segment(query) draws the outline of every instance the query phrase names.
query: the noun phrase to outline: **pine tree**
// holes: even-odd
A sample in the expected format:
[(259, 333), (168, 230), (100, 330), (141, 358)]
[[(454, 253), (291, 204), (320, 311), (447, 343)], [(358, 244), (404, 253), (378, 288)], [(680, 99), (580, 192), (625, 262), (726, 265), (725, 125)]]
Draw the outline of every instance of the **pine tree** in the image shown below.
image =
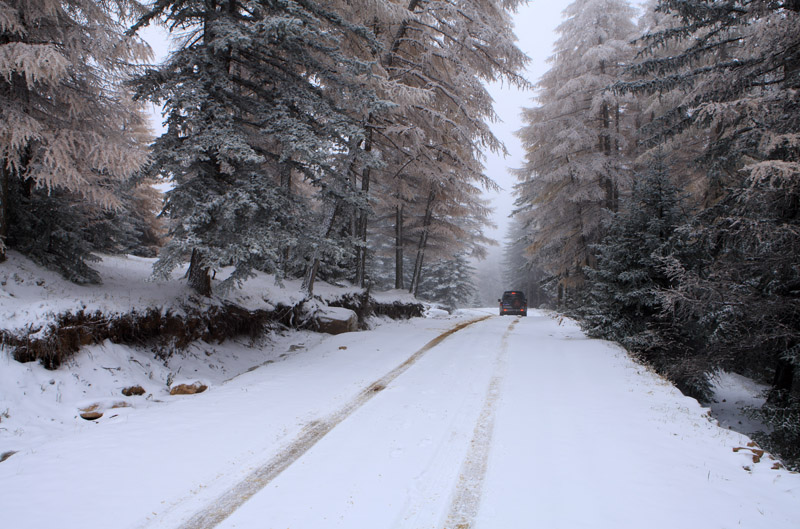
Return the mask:
[(0, 6), (0, 191), (0, 260), (4, 259), (6, 247), (16, 247), (41, 263), (59, 270), (68, 278), (79, 282), (98, 281), (99, 277), (87, 264), (94, 246), (87, 236), (87, 222), (104, 211), (121, 207), (122, 202), (115, 192), (122, 186), (128, 186), (146, 159), (144, 118), (139, 106), (133, 103), (123, 84), (134, 73), (136, 63), (148, 56), (149, 48), (138, 39), (125, 35), (126, 23), (141, 7), (134, 0), (119, 0), (99, 3), (91, 0), (8, 0)]
[(689, 218), (683, 206), (684, 199), (672, 181), (669, 170), (670, 160), (662, 150), (656, 150), (635, 177), (631, 195), (622, 201), (620, 211), (611, 217), (603, 240), (596, 247), (597, 263), (595, 268), (586, 270), (587, 283), (585, 304), (577, 310), (589, 335), (617, 341), (671, 380), (687, 394), (706, 399), (711, 395), (708, 374), (710, 365), (696, 346), (696, 340), (691, 334), (699, 328), (696, 320), (682, 319), (666, 309), (667, 294), (675, 285), (670, 263), (690, 263), (697, 260), (697, 256), (677, 232), (685, 228)]
[[(673, 261), (670, 266), (674, 285), (664, 300), (685, 320), (696, 320), (708, 366), (728, 368), (763, 378), (772, 373), (771, 407), (797, 401), (797, 374), (800, 309), (797, 298), (798, 272), (798, 205), (800, 201), (800, 108), (796, 94), (800, 86), (800, 2), (792, 0), (770, 2), (738, 0), (708, 1), (661, 0), (656, 9), (673, 17), (676, 26), (649, 34), (644, 39), (646, 52), (670, 42), (684, 42), (684, 51), (673, 55), (647, 57), (631, 70), (639, 79), (618, 88), (635, 92), (665, 92), (679, 87), (685, 96), (654, 122), (661, 137), (673, 138), (680, 134), (692, 134), (704, 148), (699, 161), (706, 174), (705, 209), (699, 212), (684, 238), (699, 248), (700, 262)], [(797, 435), (779, 427), (779, 435), (787, 434), (776, 448), (784, 452), (797, 454)]]
[(630, 197), (623, 201), (621, 211), (613, 215), (608, 224), (605, 237), (595, 248), (597, 259), (596, 269), (587, 270), (590, 298), (595, 302), (588, 320), (592, 334), (620, 341), (635, 338), (647, 328), (647, 324), (661, 313), (659, 291), (671, 285), (659, 256), (672, 253), (666, 248), (675, 230), (685, 219), (680, 207), (677, 190), (670, 180), (663, 153), (659, 152), (648, 164), (643, 174), (636, 175)]
[(163, 195), (155, 186), (158, 182), (145, 178), (136, 178), (126, 184), (118, 187), (115, 193), (121, 204), (113, 210), (103, 209), (94, 209), (83, 228), (92, 246), (96, 251), (113, 254), (131, 254), (143, 257), (156, 257), (162, 244), (163, 226), (157, 215), (163, 204)]
[(559, 35), (551, 61), (553, 65), (537, 84), (539, 107), (524, 110), (523, 119), (528, 123), (518, 133), (527, 152), (525, 166), (516, 172), (522, 183), (517, 187), (519, 208), (530, 232), (530, 251), (539, 267), (559, 279), (559, 289), (578, 286), (582, 283), (584, 267), (595, 265), (591, 245), (601, 240), (602, 224), (607, 212), (617, 210), (620, 190), (625, 188), (629, 179), (626, 152), (631, 133), (625, 110), (626, 99), (605, 89), (618, 79), (626, 63), (632, 56), (630, 41), (634, 35), (631, 8), (625, 0), (578, 0), (565, 8), (565, 20), (557, 29)]
[(451, 311), (474, 301), (477, 291), (474, 282), (475, 268), (469, 262), (465, 255), (459, 254), (452, 258), (437, 260), (426, 266), (426, 272), (420, 284), (419, 292), (422, 299), (440, 303)]
[(210, 272), (230, 265), (234, 271), (220, 285), (223, 289), (246, 278), (255, 269), (281, 273), (299, 262), (308, 271), (307, 286), (310, 293), (322, 259), (337, 258), (342, 249), (335, 237), (337, 220), (347, 206), (364, 207), (348, 174), (361, 151), (356, 148), (365, 138), (363, 117), (382, 106), (361, 80), (370, 76), (371, 64), (342, 52), (342, 41), (355, 35), (368, 50), (378, 46), (363, 28), (355, 26), (317, 2), (293, 2), (220, 0), (210, 1), (160, 2), (138, 23), (142, 25), (161, 16), (171, 28), (189, 35), (159, 70), (151, 71), (137, 80), (139, 96), (165, 103), (168, 131), (156, 141), (151, 172), (164, 174), (176, 184), (168, 194), (164, 214), (170, 218), (170, 239), (156, 263), (156, 274), (165, 275), (191, 255), (189, 285), (203, 294), (210, 295)]
[[(417, 288), (426, 246), (437, 222), (444, 220), (435, 211), (447, 211), (464, 205), (464, 195), (452, 197), (446, 190), (459, 186), (491, 188), (494, 184), (486, 176), (482, 163), (483, 149), (502, 150), (502, 146), (488, 126), (495, 116), (484, 82), (502, 79), (519, 86), (527, 84), (519, 74), (526, 61), (524, 54), (515, 46), (509, 13), (520, 3), (468, 0), (454, 3), (442, 0), (398, 2), (369, 2), (371, 7), (363, 9), (363, 24), (371, 27), (385, 47), (378, 63), (389, 84), (382, 95), (396, 104), (388, 113), (372, 116), (369, 127), (373, 132), (371, 148), (381, 154), (382, 167), (375, 170), (378, 197), (376, 203), (378, 219), (393, 219), (391, 233), (381, 234), (393, 238), (395, 249), (395, 286)], [(410, 285), (406, 284), (403, 266), (407, 259), (403, 252), (409, 243), (415, 251)], [(475, 195), (470, 209), (478, 214), (476, 220), (482, 224), (480, 196)], [(450, 187), (441, 184), (444, 178), (460, 182)], [(452, 253), (458, 252), (459, 240), (453, 240)]]

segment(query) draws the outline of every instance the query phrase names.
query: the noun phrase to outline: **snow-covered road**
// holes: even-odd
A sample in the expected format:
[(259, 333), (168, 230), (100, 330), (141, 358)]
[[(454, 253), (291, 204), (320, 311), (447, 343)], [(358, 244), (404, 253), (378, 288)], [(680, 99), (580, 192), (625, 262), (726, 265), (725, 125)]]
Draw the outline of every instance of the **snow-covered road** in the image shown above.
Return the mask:
[(749, 439), (718, 427), (698, 404), (631, 360), (615, 345), (585, 338), (574, 323), (532, 310), (528, 318), (497, 317), (493, 311), (470, 311), (451, 318), (388, 323), (373, 331), (332, 336), (303, 352), (245, 374), (209, 391), (143, 409), (131, 408), (93, 424), (77, 418), (74, 431), (18, 453), (0, 465), (0, 513), (3, 527), (22, 528), (329, 528), (580, 528), (795, 528), (800, 526), (800, 476), (776, 468), (767, 456), (755, 463), (752, 449), (733, 451)]

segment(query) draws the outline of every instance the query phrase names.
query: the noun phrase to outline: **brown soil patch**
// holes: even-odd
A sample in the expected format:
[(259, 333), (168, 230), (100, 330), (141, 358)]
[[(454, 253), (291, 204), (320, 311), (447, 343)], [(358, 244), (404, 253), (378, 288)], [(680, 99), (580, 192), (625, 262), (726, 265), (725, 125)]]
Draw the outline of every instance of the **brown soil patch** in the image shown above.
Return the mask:
[(143, 395), (146, 391), (139, 385), (133, 386), (122, 389), (122, 394), (126, 396), (136, 396)]
[(170, 390), (170, 395), (185, 395), (201, 393), (208, 389), (208, 386), (200, 382), (196, 382), (192, 384), (180, 384), (173, 386)]

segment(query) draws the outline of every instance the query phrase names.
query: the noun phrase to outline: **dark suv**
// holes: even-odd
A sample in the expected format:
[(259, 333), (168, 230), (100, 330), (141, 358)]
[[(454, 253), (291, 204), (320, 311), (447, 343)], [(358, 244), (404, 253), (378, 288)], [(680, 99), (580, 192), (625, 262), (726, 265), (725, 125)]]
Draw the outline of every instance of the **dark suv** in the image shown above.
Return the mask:
[(527, 316), (527, 302), (524, 293), (517, 291), (505, 291), (501, 300), (499, 298), (499, 315), (515, 315)]

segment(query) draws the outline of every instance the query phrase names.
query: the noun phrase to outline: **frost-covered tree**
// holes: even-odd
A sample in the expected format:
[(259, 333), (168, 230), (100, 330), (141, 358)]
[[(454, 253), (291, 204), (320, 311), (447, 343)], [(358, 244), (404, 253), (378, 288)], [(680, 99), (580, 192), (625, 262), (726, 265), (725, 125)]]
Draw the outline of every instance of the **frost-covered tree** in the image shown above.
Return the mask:
[(451, 310), (474, 303), (476, 298), (477, 290), (474, 284), (475, 269), (469, 262), (468, 258), (461, 253), (451, 258), (433, 261), (425, 266), (426, 270), (423, 278), (420, 283), (419, 292), (419, 297), (426, 300), (440, 303)]
[[(664, 1), (659, 7), (679, 15), (699, 38), (681, 59), (692, 66), (694, 57), (715, 56), (714, 68), (695, 68), (682, 78), (692, 97), (691, 125), (708, 128), (711, 135), (705, 158), (707, 167), (718, 183), (724, 201), (718, 209), (712, 229), (725, 240), (717, 261), (723, 282), (725, 277), (757, 287), (753, 290), (736, 288), (731, 293), (749, 291), (769, 301), (772, 308), (762, 315), (767, 319), (758, 327), (768, 334), (758, 341), (775, 344), (769, 347), (785, 351), (796, 349), (797, 326), (782, 317), (799, 310), (793, 288), (797, 284), (798, 204), (800, 165), (800, 106), (797, 99), (800, 86), (800, 1), (791, 0), (779, 2), (718, 2), (711, 11), (704, 3), (690, 2), (687, 6)], [(667, 75), (675, 68), (670, 61), (664, 61), (656, 70)], [(654, 65), (644, 62), (639, 68), (652, 69)]]
[(419, 224), (409, 226), (408, 233), (416, 237), (416, 248), (414, 264), (411, 273), (409, 291), (416, 295), (422, 278), (424, 261), (426, 254), (451, 256), (456, 251), (480, 259), (486, 256), (486, 246), (496, 243), (485, 236), (482, 228), (490, 223), (488, 219), (490, 212), (486, 199), (482, 197), (482, 189), (454, 174), (445, 174), (439, 176), (436, 180), (428, 182), (428, 195), (424, 199), (424, 213)]
[(131, 254), (144, 257), (156, 257), (163, 242), (163, 224), (157, 216), (163, 205), (163, 195), (155, 186), (157, 182), (144, 178), (136, 178), (127, 184), (119, 186), (116, 191), (120, 204), (115, 209), (95, 209), (84, 226), (85, 232), (93, 247), (99, 251), (114, 254)]
[(255, 269), (281, 273), (292, 261), (307, 270), (306, 286), (310, 293), (319, 267), (326, 257), (338, 261), (346, 250), (336, 238), (337, 221), (347, 207), (364, 208), (349, 176), (356, 159), (364, 155), (358, 147), (365, 139), (364, 117), (381, 106), (364, 80), (370, 77), (372, 65), (343, 51), (343, 41), (356, 38), (366, 50), (376, 50), (378, 45), (365, 29), (351, 24), (323, 4), (314, 2), (215, 0), (161, 1), (140, 21), (140, 25), (161, 17), (181, 41), (164, 65), (138, 79), (139, 96), (165, 104), (167, 132), (156, 141), (151, 172), (164, 174), (176, 184), (168, 195), (164, 212), (170, 219), (170, 239), (156, 264), (155, 273), (165, 275), (191, 255), (189, 282), (199, 293), (210, 294), (210, 272), (231, 265), (234, 271), (223, 283), (223, 288), (246, 278)]
[(589, 297), (593, 302), (587, 318), (591, 334), (624, 342), (631, 339), (637, 340), (654, 318), (662, 312), (658, 291), (670, 287), (670, 282), (660, 256), (672, 254), (667, 247), (674, 231), (684, 221), (685, 215), (680, 206), (677, 190), (670, 180), (664, 154), (658, 151), (641, 174), (636, 175), (630, 197), (624, 200), (620, 211), (610, 218), (604, 239), (595, 246), (597, 266), (587, 271)]
[(88, 238), (86, 221), (106, 210), (123, 207), (117, 191), (130, 183), (146, 159), (144, 118), (140, 108), (133, 103), (123, 84), (134, 72), (135, 65), (148, 57), (149, 48), (134, 36), (125, 36), (125, 23), (141, 8), (135, 0), (112, 0), (105, 2), (85, 0), (6, 0), (0, 3), (0, 261), (4, 258), (6, 246), (17, 247), (39, 262), (59, 269), (67, 278), (80, 282), (97, 281), (98, 277), (86, 264), (94, 247)]
[(557, 29), (559, 35), (550, 61), (553, 65), (537, 84), (537, 107), (524, 110), (523, 117), (526, 124), (518, 133), (526, 152), (525, 165), (516, 172), (521, 181), (517, 188), (519, 209), (528, 226), (530, 243), (529, 252), (536, 263), (559, 281), (559, 287), (571, 287), (582, 284), (584, 267), (595, 265), (591, 245), (599, 241), (602, 235), (601, 227), (607, 211), (617, 210), (620, 191), (630, 179), (627, 153), (631, 130), (625, 97), (605, 89), (619, 79), (633, 52), (630, 42), (635, 35), (632, 19), (634, 12), (626, 0), (576, 0), (564, 10), (565, 19)]
[[(797, 52), (799, 3), (795, 1), (759, 2), (732, 0), (710, 2), (711, 1), (658, 1), (654, 9), (671, 20), (668, 25), (654, 28), (642, 38), (643, 58), (630, 70), (637, 80), (618, 84), (618, 88), (638, 94), (675, 94), (678, 88), (682, 96), (665, 107), (647, 132), (651, 137), (672, 138), (689, 129), (696, 142), (701, 131), (707, 137), (702, 139), (704, 168), (709, 180), (707, 192), (711, 203), (725, 195), (728, 186), (739, 184), (742, 166), (762, 169), (772, 166), (770, 160), (783, 161), (798, 144), (791, 131), (796, 125), (796, 111), (791, 101), (799, 83), (800, 65)], [(658, 51), (668, 46), (676, 53), (664, 54)]]
[[(374, 172), (382, 195), (376, 205), (385, 208), (376, 212), (380, 219), (393, 219), (392, 237), (395, 241), (395, 286), (404, 288), (404, 250), (409, 239), (415, 252), (412, 284), (421, 269), (418, 265), (427, 243), (426, 235), (437, 218), (428, 206), (450, 210), (445, 204), (450, 194), (437, 192), (442, 177), (460, 180), (465, 187), (490, 187), (494, 184), (486, 177), (482, 161), (483, 149), (502, 150), (502, 146), (489, 129), (489, 122), (495, 118), (491, 99), (485, 87), (485, 81), (504, 80), (522, 87), (526, 84), (519, 74), (527, 59), (516, 46), (509, 15), (520, 2), (508, 2), (467, 0), (456, 2), (437, 0), (423, 2), (386, 0), (372, 4), (381, 6), (383, 16), (375, 16), (374, 9), (364, 9), (363, 24), (371, 27), (383, 44), (379, 67), (389, 83), (385, 97), (397, 104), (388, 113), (372, 116), (370, 127), (373, 133), (371, 148), (380, 154), (383, 166)], [(472, 210), (479, 211), (481, 206), (476, 195)], [(454, 204), (463, 204), (463, 198), (455, 197)], [(454, 240), (453, 254), (461, 244)]]
[(709, 397), (708, 363), (696, 346), (697, 320), (683, 319), (666, 309), (665, 295), (675, 284), (668, 263), (677, 261), (687, 263), (696, 261), (697, 256), (676, 232), (685, 227), (688, 216), (683, 204), (683, 196), (671, 180), (669, 166), (672, 156), (668, 158), (662, 149), (647, 157), (642, 169), (636, 173), (630, 196), (623, 199), (620, 210), (610, 218), (604, 239), (594, 247), (598, 259), (595, 268), (586, 270), (586, 295), (583, 305), (576, 309), (589, 335), (617, 341), (675, 383), (686, 393), (701, 398)]
[[(675, 260), (669, 263), (675, 287), (666, 292), (668, 307), (686, 320), (696, 320), (702, 325), (697, 336), (710, 367), (722, 366), (765, 378), (771, 373), (770, 405), (791, 407), (797, 403), (797, 375), (800, 308), (797, 297), (798, 273), (798, 205), (800, 201), (800, 108), (797, 95), (800, 88), (800, 3), (796, 0), (773, 1), (721, 0), (660, 0), (656, 10), (673, 17), (673, 26), (644, 36), (645, 51), (658, 49), (671, 42), (682, 43), (682, 53), (646, 56), (630, 70), (638, 79), (617, 88), (635, 93), (662, 93), (679, 88), (683, 96), (654, 121), (659, 135), (667, 139), (690, 134), (702, 150), (698, 161), (706, 176), (705, 207), (684, 231), (686, 240), (700, 249), (698, 262)], [(784, 452), (797, 454), (797, 435), (786, 434), (796, 443), (792, 449), (776, 447)]]
[[(636, 140), (633, 144), (635, 156), (653, 156), (652, 150), (669, 149), (669, 165), (671, 181), (685, 192), (686, 206), (695, 207), (708, 203), (706, 172), (696, 163), (701, 154), (704, 142), (688, 129), (674, 134), (664, 132), (671, 127), (670, 121), (675, 118), (682, 119), (672, 111), (681, 106), (686, 94), (682, 87), (677, 86), (657, 91), (637, 91), (629, 107), (633, 117)], [(691, 43), (685, 40), (666, 40), (656, 47), (650, 47), (643, 45), (647, 35), (675, 30), (681, 26), (681, 20), (672, 14), (657, 10), (658, 0), (649, 0), (642, 5), (642, 14), (638, 22), (638, 32), (640, 36), (633, 44), (639, 54), (633, 63), (644, 58), (662, 58), (681, 55)], [(633, 82), (645, 84), (653, 80), (653, 76), (639, 76)], [(617, 84), (632, 83), (629, 76), (626, 81), (621, 81)]]

